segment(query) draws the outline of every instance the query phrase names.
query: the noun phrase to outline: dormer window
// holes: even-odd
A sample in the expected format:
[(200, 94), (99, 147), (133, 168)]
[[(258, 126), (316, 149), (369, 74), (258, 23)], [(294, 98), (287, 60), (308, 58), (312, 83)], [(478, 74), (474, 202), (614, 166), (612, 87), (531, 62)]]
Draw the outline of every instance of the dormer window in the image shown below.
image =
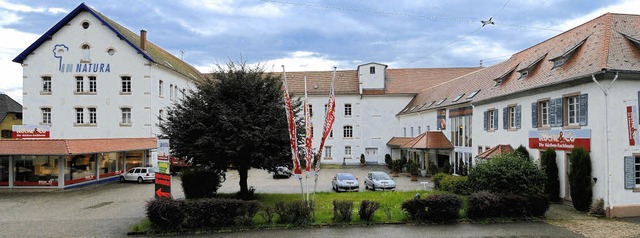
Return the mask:
[(624, 36), (630, 41), (638, 48), (640, 48), (640, 40), (637, 39), (625, 34), (621, 33), (619, 34), (622, 34)]
[(370, 69), (370, 74), (375, 74), (375, 66), (371, 66)]
[(531, 63), (525, 67), (517, 71), (520, 73), (520, 77), (517, 79), (520, 80), (524, 78), (530, 74), (535, 68), (541, 60), (545, 58), (547, 54), (545, 54), (535, 60)]
[(497, 87), (501, 85), (503, 80), (501, 77), (500, 79), (496, 79), (495, 82), (494, 88), (495, 87)]
[(433, 101), (427, 106), (430, 107), (436, 103), (435, 99), (434, 101)]
[(445, 98), (441, 100), (435, 105), (440, 105), (445, 101), (446, 101), (447, 98)]
[(572, 56), (576, 51), (579, 48), (585, 43), (588, 38), (588, 35), (587, 37), (575, 45), (566, 49), (563, 54), (562, 54), (551, 59), (550, 59), (554, 64), (552, 69), (559, 67), (565, 64)]
[(464, 96), (464, 92), (463, 94), (461, 94), (455, 97), (452, 101), (452, 102), (456, 102)]
[(477, 90), (473, 92), (469, 94), (470, 95), (466, 97), (466, 99), (470, 99), (477, 95), (477, 93), (481, 90)]
[(512, 72), (515, 71), (515, 70), (519, 64), (517, 65), (504, 73), (504, 74), (499, 77), (495, 79), (494, 78), (495, 83), (494, 87), (497, 87), (501, 85), (507, 78), (508, 80), (508, 76), (511, 75)]

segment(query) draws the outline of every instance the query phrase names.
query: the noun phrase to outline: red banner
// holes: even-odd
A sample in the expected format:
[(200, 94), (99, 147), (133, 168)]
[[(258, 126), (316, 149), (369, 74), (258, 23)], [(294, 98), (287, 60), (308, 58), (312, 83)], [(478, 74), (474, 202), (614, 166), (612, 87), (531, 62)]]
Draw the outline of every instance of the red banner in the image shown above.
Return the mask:
[[(312, 146), (312, 137), (313, 133), (312, 128), (312, 124), (310, 116), (310, 111), (308, 99), (305, 91), (305, 101), (304, 105), (305, 115), (305, 132), (306, 130), (305, 147), (306, 151), (305, 156), (306, 164), (305, 169), (308, 175), (309, 171), (310, 173), (310, 168), (312, 164), (313, 157)], [(306, 88), (305, 86), (305, 90), (306, 92)], [(306, 76), (305, 79), (306, 81)]]
[(171, 198), (171, 175), (168, 174), (158, 173), (159, 172), (155, 173), (155, 198)]
[(634, 119), (634, 110), (633, 106), (627, 106), (626, 111), (627, 117), (628, 131), (629, 145), (631, 146), (635, 146), (637, 142), (637, 135), (638, 131), (636, 127), (636, 123)]
[[(325, 141), (331, 132), (332, 126), (335, 120), (335, 96), (333, 80), (332, 79), (331, 85), (329, 99), (327, 106), (327, 111), (325, 120), (323, 128), (323, 133), (320, 145), (317, 156), (319, 161), (322, 157), (322, 153), (324, 146)], [(315, 168), (316, 174), (319, 170), (319, 166), (320, 162), (318, 161)], [(335, 78), (335, 71), (334, 76)]]
[(285, 106), (289, 130), (290, 144), (292, 151), (292, 158), (294, 169), (294, 174), (298, 174), (298, 175), (302, 174), (300, 167), (298, 156), (297, 143), (296, 128), (295, 117), (292, 106), (290, 97), (288, 92), (288, 88), (286, 80), (286, 73), (284, 77), (285, 77), (284, 86), (285, 87), (284, 94)]

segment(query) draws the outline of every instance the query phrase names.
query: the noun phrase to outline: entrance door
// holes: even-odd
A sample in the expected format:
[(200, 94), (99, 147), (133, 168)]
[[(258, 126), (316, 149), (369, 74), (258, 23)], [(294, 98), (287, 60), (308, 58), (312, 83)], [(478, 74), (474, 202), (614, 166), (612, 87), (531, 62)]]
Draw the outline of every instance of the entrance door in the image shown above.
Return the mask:
[(375, 162), (377, 163), (378, 159), (378, 148), (366, 148), (365, 151), (365, 157), (366, 161), (370, 161)]
[(564, 181), (565, 187), (565, 194), (564, 199), (570, 201), (572, 200), (571, 196), (570, 189), (569, 172), (571, 167), (571, 160), (570, 162), (571, 153), (566, 153), (565, 156), (565, 164), (564, 162), (565, 168), (565, 172), (564, 177), (565, 183)]

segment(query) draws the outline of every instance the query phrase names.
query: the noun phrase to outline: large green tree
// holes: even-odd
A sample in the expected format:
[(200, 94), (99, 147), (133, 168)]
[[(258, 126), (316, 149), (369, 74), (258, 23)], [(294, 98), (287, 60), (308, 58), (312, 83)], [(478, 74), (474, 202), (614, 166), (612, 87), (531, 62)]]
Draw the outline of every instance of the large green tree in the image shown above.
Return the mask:
[(291, 154), (286, 116), (283, 101), (282, 82), (280, 77), (275, 74), (265, 73), (261, 66), (249, 66), (242, 62), (238, 63), (230, 62), (225, 65), (217, 65), (211, 77), (196, 84), (196, 88), (168, 110), (168, 116), (160, 125), (166, 137), (171, 139), (171, 147), (175, 154), (192, 158), (194, 163), (224, 173), (230, 167), (236, 168), (239, 174), (240, 195), (245, 198), (249, 193), (247, 181), (249, 168), (272, 169), (277, 165), (291, 164)]

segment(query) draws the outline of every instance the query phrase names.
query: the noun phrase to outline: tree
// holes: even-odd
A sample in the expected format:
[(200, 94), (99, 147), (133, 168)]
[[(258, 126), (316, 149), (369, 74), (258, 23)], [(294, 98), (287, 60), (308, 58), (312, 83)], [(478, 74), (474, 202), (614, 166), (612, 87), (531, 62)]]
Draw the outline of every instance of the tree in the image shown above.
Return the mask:
[(526, 160), (528, 160), (530, 159), (530, 155), (526, 148), (522, 145), (520, 145), (515, 151), (520, 157)]
[(592, 181), (591, 174), (592, 170), (589, 152), (585, 151), (582, 147), (573, 148), (570, 158), (571, 163), (569, 172), (570, 190), (573, 205), (576, 210), (581, 211), (588, 211), (592, 201)]
[(272, 169), (277, 165), (290, 164), (291, 154), (286, 116), (283, 101), (282, 83), (279, 76), (265, 73), (261, 66), (249, 67), (244, 62), (238, 63), (230, 62), (225, 65), (217, 65), (211, 78), (196, 83), (196, 89), (168, 110), (168, 117), (160, 125), (165, 136), (171, 139), (171, 145), (175, 154), (192, 158), (194, 163), (224, 173), (231, 166), (235, 167), (239, 174), (240, 197), (246, 198), (249, 193), (247, 181), (249, 168)]
[(545, 192), (548, 196), (550, 201), (557, 202), (561, 199), (559, 199), (560, 185), (559, 180), (558, 169), (556, 159), (556, 153), (554, 149), (546, 149), (541, 155), (541, 162), (542, 168), (545, 172), (546, 176), (545, 186), (544, 188)]

